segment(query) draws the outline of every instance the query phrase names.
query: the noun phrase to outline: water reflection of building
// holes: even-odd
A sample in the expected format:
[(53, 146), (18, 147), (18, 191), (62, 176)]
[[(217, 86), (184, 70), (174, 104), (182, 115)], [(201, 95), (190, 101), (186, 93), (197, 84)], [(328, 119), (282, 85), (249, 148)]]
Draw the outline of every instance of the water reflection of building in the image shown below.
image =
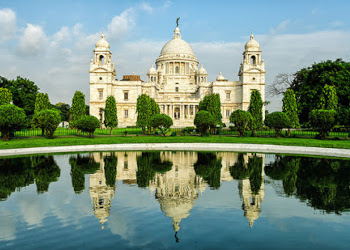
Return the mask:
[(196, 175), (193, 166), (197, 159), (197, 153), (193, 152), (163, 152), (160, 159), (169, 161), (173, 163), (172, 169), (163, 174), (157, 173), (153, 181), (151, 181), (150, 188), (152, 194), (155, 190), (155, 197), (158, 201), (162, 210), (166, 216), (172, 219), (174, 232), (177, 232), (180, 228), (180, 223), (182, 219), (186, 218), (190, 215), (190, 211), (193, 207), (195, 201), (198, 197), (198, 192), (202, 193), (207, 186), (202, 177)]
[(107, 221), (107, 217), (110, 215), (111, 201), (113, 199), (115, 191), (115, 187), (111, 187), (106, 184), (106, 180), (104, 167), (103, 154), (101, 153), (95, 153), (91, 155), (95, 160), (95, 161), (100, 163), (100, 169), (95, 173), (89, 175), (90, 185), (89, 189), (91, 201), (93, 205), (94, 213), (96, 217), (99, 221), (103, 230), (103, 224)]
[[(195, 202), (199, 195), (203, 193), (208, 186), (201, 176), (196, 175), (193, 165), (197, 162), (198, 152), (175, 152), (168, 151), (159, 153), (161, 161), (168, 161), (172, 162), (172, 169), (164, 173), (156, 173), (154, 178), (150, 181), (149, 188), (159, 202), (161, 210), (165, 213), (165, 216), (170, 217), (173, 223), (173, 229), (177, 232), (180, 228), (180, 222), (189, 216)], [(95, 161), (100, 163), (100, 169), (94, 174), (90, 176), (90, 194), (96, 216), (101, 224), (106, 223), (111, 205), (111, 200), (114, 196), (115, 188), (107, 187), (104, 170), (104, 162), (103, 158), (108, 155), (112, 154), (118, 159), (116, 180), (119, 180), (126, 184), (132, 185), (137, 183), (137, 157), (141, 156), (142, 152), (114, 152), (112, 153), (92, 153), (91, 156)], [(264, 173), (263, 169), (264, 163), (264, 155), (256, 155), (262, 158), (262, 183), (258, 193), (254, 194), (251, 189), (251, 184), (249, 178), (240, 181), (239, 186), (240, 195), (243, 201), (242, 208), (244, 211), (244, 215), (248, 220), (250, 226), (253, 226), (255, 220), (259, 217), (264, 196)], [(217, 158), (221, 160), (221, 168), (220, 181), (233, 181), (230, 171), (230, 167), (234, 165), (238, 159), (238, 153), (226, 152), (221, 152), (216, 154)], [(247, 165), (252, 154), (244, 154), (244, 161)]]
[[(265, 192), (264, 187), (264, 155), (255, 155), (262, 158), (262, 165), (261, 178), (262, 176), (261, 185), (259, 191), (255, 193), (252, 190), (251, 186), (251, 182), (249, 178), (240, 181), (239, 186), (240, 195), (243, 201), (242, 208), (244, 211), (244, 215), (248, 220), (250, 228), (251, 227), (252, 227), (254, 223), (259, 217), (261, 210), (261, 203), (263, 203), (264, 196)], [(249, 159), (248, 154), (246, 154), (245, 157), (245, 162), (248, 163)]]

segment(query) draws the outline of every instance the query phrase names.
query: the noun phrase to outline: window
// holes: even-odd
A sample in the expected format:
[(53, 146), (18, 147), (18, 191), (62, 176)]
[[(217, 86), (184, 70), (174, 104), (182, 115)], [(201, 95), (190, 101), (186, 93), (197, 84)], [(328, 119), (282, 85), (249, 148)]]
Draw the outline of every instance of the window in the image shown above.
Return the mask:
[(251, 65), (256, 65), (256, 57), (255, 56), (251, 56)]
[(100, 55), (99, 60), (100, 64), (99, 62), (100, 65), (104, 65), (105, 60), (104, 62), (104, 56), (102, 55)]
[(230, 92), (226, 92), (226, 100), (230, 100)]
[(103, 89), (100, 89), (98, 90), (99, 94), (99, 100), (102, 100), (103, 98)]
[(99, 77), (99, 80), (102, 80), (102, 77)]
[(226, 117), (230, 117), (230, 110), (226, 110)]
[(175, 92), (179, 92), (179, 87), (176, 87), (175, 90)]
[(128, 118), (128, 110), (124, 110), (124, 117), (127, 118)]
[(124, 162), (124, 170), (128, 170), (128, 161), (126, 159)]
[(128, 92), (124, 92), (124, 100), (128, 100)]
[(178, 74), (179, 74), (179, 66), (176, 66), (175, 69), (175, 73)]

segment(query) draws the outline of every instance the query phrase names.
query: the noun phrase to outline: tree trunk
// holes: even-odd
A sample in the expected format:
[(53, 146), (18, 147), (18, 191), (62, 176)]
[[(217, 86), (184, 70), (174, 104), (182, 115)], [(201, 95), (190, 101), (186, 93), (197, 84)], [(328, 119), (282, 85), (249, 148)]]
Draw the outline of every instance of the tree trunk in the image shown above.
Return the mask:
[(42, 136), (44, 136), (44, 129), (42, 127)]
[(288, 128), (288, 136), (290, 136), (291, 132), (290, 133), (290, 128)]
[(8, 141), (10, 138), (10, 131), (4, 130), (6, 131), (2, 131), (2, 134), (4, 141)]

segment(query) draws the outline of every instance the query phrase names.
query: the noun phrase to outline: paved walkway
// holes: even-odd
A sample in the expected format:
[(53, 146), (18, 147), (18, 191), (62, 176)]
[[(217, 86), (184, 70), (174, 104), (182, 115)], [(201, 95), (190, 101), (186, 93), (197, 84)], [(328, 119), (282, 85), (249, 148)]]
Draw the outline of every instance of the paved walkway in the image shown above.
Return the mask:
[(274, 153), (295, 154), (327, 156), (340, 157), (350, 157), (350, 149), (341, 149), (327, 148), (311, 147), (289, 146), (258, 144), (246, 144), (212, 143), (140, 143), (138, 144), (112, 144), (90, 145), (68, 146), (46, 147), (11, 149), (0, 150), (0, 156), (10, 156), (17, 155), (38, 154), (55, 153), (70, 152), (83, 152), (106, 151), (144, 151), (148, 150), (167, 151), (215, 151), (238, 152)]

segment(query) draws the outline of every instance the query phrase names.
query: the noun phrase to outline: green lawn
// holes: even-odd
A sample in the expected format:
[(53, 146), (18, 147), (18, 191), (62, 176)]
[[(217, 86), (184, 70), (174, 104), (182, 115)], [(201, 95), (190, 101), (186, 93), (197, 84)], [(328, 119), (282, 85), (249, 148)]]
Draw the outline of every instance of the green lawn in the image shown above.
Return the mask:
[[(144, 143), (238, 143), (261, 144), (283, 145), (304, 146), (331, 148), (341, 148), (350, 149), (350, 140), (323, 140), (299, 138), (278, 138), (280, 139), (269, 137), (245, 137), (241, 138), (230, 136), (222, 136), (221, 138), (218, 136), (203, 137), (197, 136), (179, 136), (169, 137), (171, 136), (164, 137), (151, 135), (149, 136), (97, 136), (93, 138), (89, 138), (81, 136), (62, 137), (58, 137), (54, 139), (38, 138), (39, 137), (31, 138), (27, 138), (13, 139), (6, 142), (0, 140), (0, 149), (19, 148), (54, 146), (82, 145), (105, 144)], [(183, 149), (187, 149), (185, 145)]]

